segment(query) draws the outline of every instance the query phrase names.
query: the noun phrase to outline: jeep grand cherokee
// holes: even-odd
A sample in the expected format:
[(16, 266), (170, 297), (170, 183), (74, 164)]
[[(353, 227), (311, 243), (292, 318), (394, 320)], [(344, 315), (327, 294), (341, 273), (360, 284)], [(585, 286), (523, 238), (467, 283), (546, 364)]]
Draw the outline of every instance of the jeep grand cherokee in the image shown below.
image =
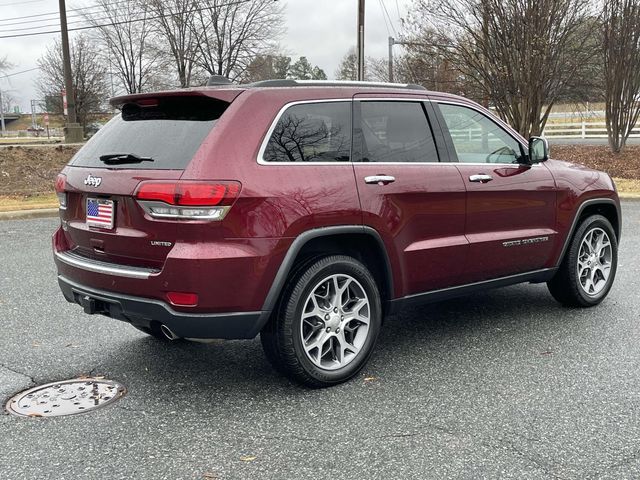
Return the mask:
[(284, 80), (117, 97), (110, 102), (121, 112), (95, 134), (67, 165), (57, 179), (61, 224), (52, 240), (60, 287), (67, 300), (82, 305), (86, 313), (113, 316), (158, 339), (250, 339), (259, 334), (267, 357), (280, 371), (309, 386), (326, 386), (345, 381), (357, 373), (370, 356), (385, 317), (407, 305), (463, 295), (473, 291), (525, 282), (546, 282), (553, 297), (567, 306), (586, 307), (598, 304), (608, 293), (615, 277), (621, 224), (619, 199), (609, 175), (560, 160), (550, 160), (545, 139), (526, 140), (484, 108), (467, 99), (409, 85), (303, 82)]

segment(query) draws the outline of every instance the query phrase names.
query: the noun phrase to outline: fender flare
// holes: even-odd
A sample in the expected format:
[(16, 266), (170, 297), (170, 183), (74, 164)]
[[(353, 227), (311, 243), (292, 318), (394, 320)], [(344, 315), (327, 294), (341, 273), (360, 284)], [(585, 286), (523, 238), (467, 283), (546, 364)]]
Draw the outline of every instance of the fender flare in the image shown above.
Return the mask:
[(262, 309), (263, 315), (269, 316), (276, 306), (276, 303), (282, 291), (296, 259), (299, 253), (306, 244), (311, 240), (322, 237), (350, 234), (362, 234), (370, 236), (375, 239), (383, 253), (383, 273), (386, 278), (386, 287), (385, 296), (388, 303), (393, 297), (393, 275), (389, 258), (383, 240), (375, 229), (361, 225), (346, 225), (340, 226), (323, 227), (306, 231), (296, 237), (287, 252), (278, 270), (267, 295)]
[(578, 226), (578, 221), (582, 213), (587, 207), (595, 205), (613, 205), (615, 208), (618, 221), (618, 230), (615, 232), (619, 243), (622, 229), (621, 216), (621, 212), (619, 204), (613, 198), (594, 198), (586, 200), (580, 204), (576, 211), (568, 234), (566, 238), (560, 255), (556, 263), (556, 267), (560, 266), (564, 258), (572, 238)]

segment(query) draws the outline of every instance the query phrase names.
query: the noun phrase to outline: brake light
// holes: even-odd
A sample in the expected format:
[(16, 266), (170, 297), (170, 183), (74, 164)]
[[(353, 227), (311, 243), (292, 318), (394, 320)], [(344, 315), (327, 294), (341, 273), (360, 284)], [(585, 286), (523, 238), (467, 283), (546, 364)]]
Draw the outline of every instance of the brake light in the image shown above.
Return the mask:
[(59, 202), (59, 209), (66, 209), (67, 205), (67, 195), (65, 191), (66, 187), (66, 175), (62, 174), (58, 174), (55, 183), (55, 189)]
[(135, 194), (136, 198), (147, 213), (154, 218), (168, 218), (206, 220), (222, 220), (239, 195), (241, 188), (241, 183), (233, 181), (143, 181), (138, 186)]
[(135, 103), (141, 107), (156, 107), (160, 104), (159, 103), (158, 99), (152, 98), (144, 98), (136, 101)]

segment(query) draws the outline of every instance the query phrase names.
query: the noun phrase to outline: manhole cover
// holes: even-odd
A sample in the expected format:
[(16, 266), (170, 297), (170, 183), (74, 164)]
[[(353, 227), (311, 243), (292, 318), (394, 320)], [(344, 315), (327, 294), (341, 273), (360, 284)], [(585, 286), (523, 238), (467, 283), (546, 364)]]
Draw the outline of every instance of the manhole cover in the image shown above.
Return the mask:
[(11, 398), (6, 405), (7, 412), (20, 416), (43, 417), (72, 415), (87, 412), (107, 405), (117, 400), (126, 393), (125, 387), (117, 382), (106, 380), (88, 378), (63, 381), (39, 386), (20, 393)]

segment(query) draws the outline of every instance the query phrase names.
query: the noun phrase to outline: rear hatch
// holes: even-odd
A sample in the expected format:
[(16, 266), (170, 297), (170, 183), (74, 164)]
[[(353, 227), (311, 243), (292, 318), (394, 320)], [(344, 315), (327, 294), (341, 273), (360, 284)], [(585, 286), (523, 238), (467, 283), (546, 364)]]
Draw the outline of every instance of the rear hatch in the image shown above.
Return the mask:
[(121, 112), (95, 134), (73, 158), (58, 179), (57, 186), (61, 200), (67, 203), (62, 215), (66, 241), (75, 254), (102, 261), (140, 267), (161, 268), (167, 255), (183, 231), (185, 224), (193, 223), (167, 215), (159, 217), (142, 207), (146, 204), (135, 197), (141, 188), (141, 182), (151, 183), (151, 197), (153, 205), (165, 205), (161, 202), (174, 188), (184, 171), (229, 105), (233, 95), (227, 92), (224, 100), (188, 92), (183, 95), (154, 96), (148, 95), (125, 97), (119, 105)]

